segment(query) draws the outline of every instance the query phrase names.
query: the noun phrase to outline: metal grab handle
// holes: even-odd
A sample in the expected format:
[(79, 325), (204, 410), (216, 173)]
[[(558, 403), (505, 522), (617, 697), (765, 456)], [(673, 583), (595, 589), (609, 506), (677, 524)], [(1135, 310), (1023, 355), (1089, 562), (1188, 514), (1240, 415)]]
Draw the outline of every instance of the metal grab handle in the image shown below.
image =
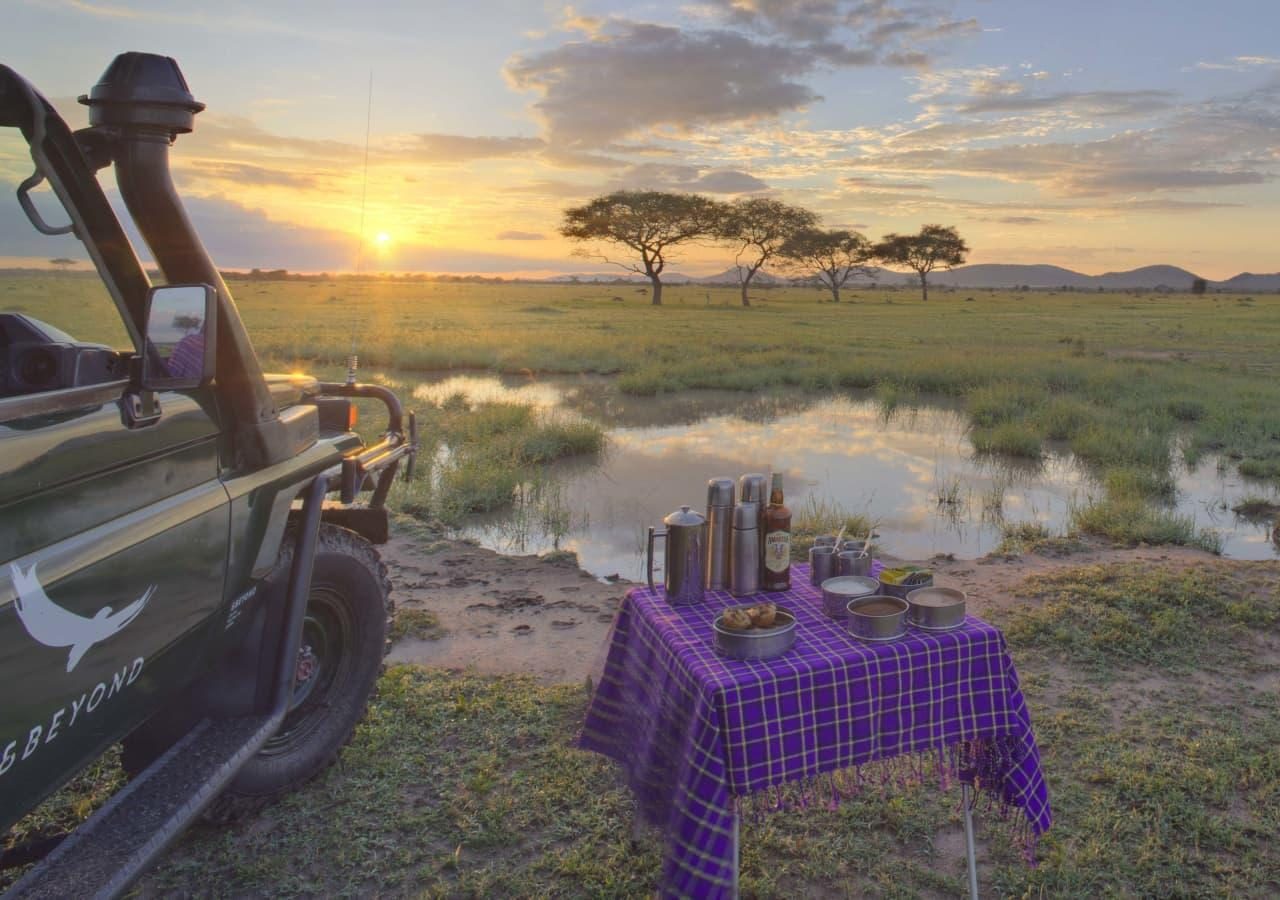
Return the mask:
[(43, 174), (38, 170), (20, 184), (17, 190), (17, 198), (21, 207), (29, 221), (36, 230), (44, 234), (54, 236), (74, 233), (74, 225), (70, 224), (63, 226), (51, 226), (45, 222), (30, 197), (29, 192), (45, 180)]
[(653, 577), (653, 563), (655, 538), (661, 537), (665, 539), (669, 533), (666, 530), (658, 531), (651, 525), (648, 529), (647, 550), (647, 581), (650, 589), (655, 589)]

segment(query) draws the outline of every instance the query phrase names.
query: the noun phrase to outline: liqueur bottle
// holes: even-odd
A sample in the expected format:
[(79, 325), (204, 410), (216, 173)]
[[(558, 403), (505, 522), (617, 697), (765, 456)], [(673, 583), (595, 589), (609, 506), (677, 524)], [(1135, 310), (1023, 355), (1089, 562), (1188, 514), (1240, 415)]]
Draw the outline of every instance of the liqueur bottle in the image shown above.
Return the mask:
[(775, 472), (772, 477), (772, 488), (769, 502), (764, 515), (764, 548), (762, 571), (762, 589), (766, 591), (787, 591), (790, 585), (791, 529), (792, 513), (784, 504), (782, 474)]

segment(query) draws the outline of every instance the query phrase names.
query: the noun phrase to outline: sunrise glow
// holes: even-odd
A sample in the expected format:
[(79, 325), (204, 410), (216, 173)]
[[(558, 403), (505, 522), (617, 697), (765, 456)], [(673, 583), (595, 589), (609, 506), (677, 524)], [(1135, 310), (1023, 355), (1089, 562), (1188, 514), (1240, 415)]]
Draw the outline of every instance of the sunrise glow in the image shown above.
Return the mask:
[[(1266, 39), (1280, 27), (1280, 7), (1237, 0), (1211, 5), (1181, 0), (1143, 11), (1125, 3), (1089, 9), (1001, 0), (905, 4), (712, 2), (633, 5), (598, 0), (553, 12), (540, 4), (371, 4), (327, 6), (302, 21), (263, 12), (224, 19), (160, 0), (123, 0), (114, 4), (20, 3), (9, 11), (0, 41), (3, 60), (38, 83), (74, 128), (86, 122), (74, 97), (94, 83), (116, 49), (140, 44), (179, 56), (191, 89), (208, 107), (178, 142), (173, 159), (189, 208), (221, 265), (340, 271), (358, 262), (350, 227), (365, 213), (397, 222), (366, 239), (366, 247), (399, 270), (498, 274), (594, 272), (604, 264), (576, 257), (557, 231), (564, 207), (621, 187), (696, 192), (721, 200), (764, 195), (813, 209), (826, 227), (858, 229), (871, 237), (935, 222), (956, 226), (969, 242), (972, 263), (1047, 263), (1093, 273), (1167, 262), (1212, 278), (1276, 269), (1272, 224), (1280, 213), (1280, 144), (1274, 111), (1280, 103), (1280, 60)], [(695, 275), (723, 271), (733, 260), (724, 248), (694, 247), (679, 255), (678, 270)], [(11, 186), (28, 174), (29, 162), (7, 145), (0, 149), (0, 171)], [(235, 41), (237, 66), (226, 66), (225, 41)], [(367, 179), (364, 172), (366, 123), (370, 123)]]

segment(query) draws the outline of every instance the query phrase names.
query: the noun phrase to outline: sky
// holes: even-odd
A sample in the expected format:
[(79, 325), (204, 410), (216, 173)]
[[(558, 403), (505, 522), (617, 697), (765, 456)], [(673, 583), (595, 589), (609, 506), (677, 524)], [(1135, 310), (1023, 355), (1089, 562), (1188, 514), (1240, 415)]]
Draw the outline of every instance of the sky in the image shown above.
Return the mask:
[[(26, 76), (76, 128), (88, 122), (75, 97), (89, 91), (116, 52), (142, 50), (174, 56), (205, 111), (172, 151), (177, 181), (210, 251), (222, 268), (286, 268), (298, 271), (426, 271), (530, 276), (608, 270), (556, 233), (564, 208), (620, 188), (699, 192), (722, 200), (763, 194), (811, 208), (828, 228), (853, 228), (873, 239), (933, 223), (954, 225), (969, 242), (971, 263), (1050, 263), (1092, 274), (1154, 264), (1177, 264), (1209, 279), (1280, 270), (1280, 2), (1270, 0), (1074, 0), (732, 0), (548, 3), (531, 0), (254, 0), (0, 0), (0, 61)], [(0, 201), (0, 258), (41, 258), (70, 252), (28, 232), (12, 201)], [(732, 266), (732, 249), (694, 246), (668, 268), (697, 276)], [(0, 187), (17, 184), (30, 165), (11, 130), (0, 136)]]

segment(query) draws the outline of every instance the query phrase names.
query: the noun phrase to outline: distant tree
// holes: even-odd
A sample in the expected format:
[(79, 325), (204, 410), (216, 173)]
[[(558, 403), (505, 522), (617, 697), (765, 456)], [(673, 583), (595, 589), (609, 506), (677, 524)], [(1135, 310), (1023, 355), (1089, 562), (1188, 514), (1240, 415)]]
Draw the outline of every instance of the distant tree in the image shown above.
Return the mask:
[(62, 257), (49, 260), (49, 263), (60, 271), (64, 272), (76, 263), (73, 259)]
[(582, 255), (593, 255), (605, 262), (648, 277), (652, 287), (652, 305), (662, 305), (662, 275), (673, 250), (681, 245), (713, 237), (718, 227), (725, 205), (698, 195), (651, 191), (619, 191), (590, 200), (586, 205), (565, 209), (559, 234), (574, 241), (613, 244), (626, 248), (639, 256), (639, 262), (619, 261), (602, 254), (591, 254), (584, 250)]
[(917, 235), (890, 234), (874, 247), (873, 256), (888, 264), (904, 265), (916, 272), (920, 279), (923, 300), (928, 301), (927, 275), (936, 269), (947, 269), (962, 264), (969, 249), (954, 227), (935, 225), (925, 225)]
[(784, 266), (816, 280), (830, 291), (834, 302), (840, 302), (840, 290), (854, 275), (871, 273), (866, 263), (871, 259), (871, 242), (859, 233), (846, 230), (825, 230), (809, 228), (795, 233), (782, 244), (777, 255)]
[(1205, 294), (1207, 290), (1207, 283), (1205, 279), (1201, 278), (1196, 278), (1192, 281), (1190, 290), (1192, 294), (1199, 295)]
[(811, 211), (767, 198), (749, 198), (737, 200), (725, 209), (716, 236), (738, 246), (735, 261), (741, 292), (741, 305), (749, 308), (749, 287), (752, 280), (764, 265), (778, 255), (786, 241), (798, 233), (816, 226), (818, 217)]

